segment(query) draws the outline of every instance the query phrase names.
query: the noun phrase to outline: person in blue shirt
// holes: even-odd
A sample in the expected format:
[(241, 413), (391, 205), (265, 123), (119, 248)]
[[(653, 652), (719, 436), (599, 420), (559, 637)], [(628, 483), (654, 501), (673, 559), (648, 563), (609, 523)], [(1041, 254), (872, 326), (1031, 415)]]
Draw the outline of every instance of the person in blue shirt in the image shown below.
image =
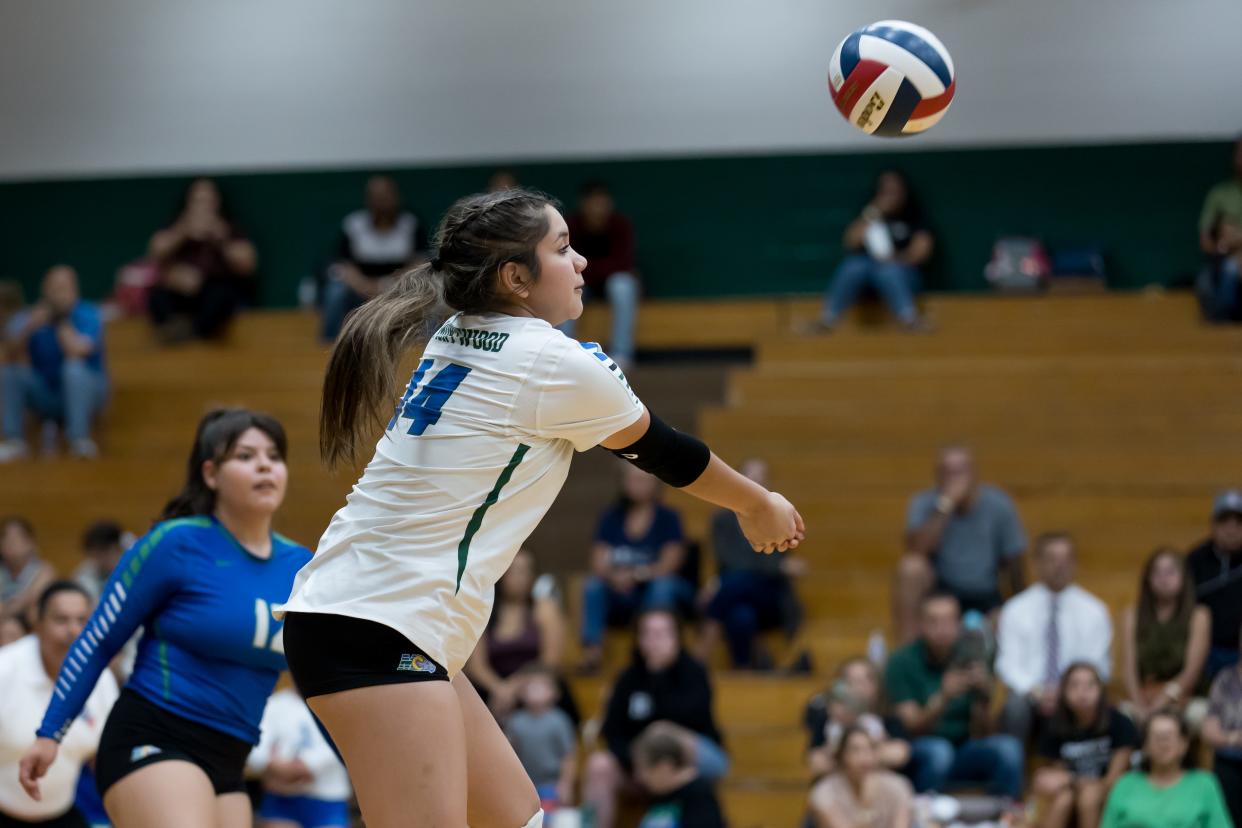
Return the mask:
[(109, 579), (95, 612), (67, 656), (35, 741), (21, 761), (21, 785), (38, 800), (39, 780), (57, 756), (58, 743), (111, 659), (140, 626), (144, 630), (133, 671), (103, 730), (95, 771), (105, 807), (117, 828), (136, 826), (250, 826), (250, 803), (243, 790), (244, 766), (250, 750), (259, 740), (259, 726), (265, 705), (285, 664), (281, 624), (273, 619), (269, 608), (288, 599), (295, 574), (310, 558), (310, 551), (274, 533), (270, 526), (287, 490), (286, 439), (282, 426), (272, 418), (244, 410), (222, 410), (209, 413), (199, 425), (183, 491), (166, 506), (161, 521), (125, 554)]
[(91, 437), (91, 423), (107, 401), (109, 385), (105, 367), (102, 319), (96, 305), (80, 299), (77, 272), (67, 265), (52, 266), (43, 279), (41, 301), (28, 311), (17, 314), (9, 322), (5, 332), (11, 351), (24, 355), (29, 362), (15, 361), (2, 367), (3, 441), (0, 445), (0, 462), (8, 462), (28, 456), (29, 451), (24, 437), (26, 410), (32, 410), (44, 423), (45, 449), (54, 448), (56, 424), (62, 424), (71, 453), (80, 458), (93, 459), (99, 451)]
[(621, 470), (621, 495), (617, 503), (603, 512), (598, 523), (592, 555), (592, 575), (584, 582), (582, 619), (583, 669), (592, 670), (598, 666), (602, 652), (602, 640), (606, 625), (621, 626), (627, 625), (642, 608), (676, 609), (693, 599), (693, 586), (679, 575), (685, 556), (684, 532), (679, 514), (660, 502), (661, 482), (653, 475), (627, 464)]

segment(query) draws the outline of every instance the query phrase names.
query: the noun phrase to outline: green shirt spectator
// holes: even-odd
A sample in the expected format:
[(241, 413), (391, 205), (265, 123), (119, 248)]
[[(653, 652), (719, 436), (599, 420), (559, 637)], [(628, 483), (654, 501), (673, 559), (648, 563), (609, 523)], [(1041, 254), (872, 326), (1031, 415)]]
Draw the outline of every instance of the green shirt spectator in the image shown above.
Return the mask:
[[(941, 690), (942, 681), (949, 663), (935, 663), (924, 641), (920, 639), (892, 653), (886, 668), (885, 679), (886, 692), (891, 705), (912, 701), (925, 707), (929, 700)], [(963, 744), (970, 735), (971, 713), (976, 694), (969, 691), (946, 702), (942, 713), (928, 733), (947, 739), (955, 745)]]
[(1134, 771), (1128, 772), (1120, 778), (1110, 794), (1100, 828), (1232, 828), (1233, 824), (1226, 810), (1220, 787), (1215, 777), (1210, 772), (1185, 771), (1178, 781), (1167, 787), (1158, 787), (1152, 784), (1145, 773)]
[(1203, 205), (1199, 221), (1200, 234), (1214, 236), (1218, 223), (1223, 222), (1242, 227), (1242, 181), (1234, 179), (1218, 183), (1209, 191)]

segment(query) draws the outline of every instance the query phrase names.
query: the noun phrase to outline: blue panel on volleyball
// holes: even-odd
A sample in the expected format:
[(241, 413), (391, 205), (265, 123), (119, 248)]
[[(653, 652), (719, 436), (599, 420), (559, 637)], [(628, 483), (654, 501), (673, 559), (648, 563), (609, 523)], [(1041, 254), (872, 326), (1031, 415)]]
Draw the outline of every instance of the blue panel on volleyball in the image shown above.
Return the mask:
[[(923, 62), (932, 70), (946, 87), (952, 82), (952, 76), (948, 66), (934, 47), (916, 34), (889, 26), (873, 24), (860, 30), (861, 34), (870, 35), (884, 39), (906, 50)], [(844, 71), (845, 52), (843, 48), (842, 55), (842, 66)], [(857, 55), (857, 46), (854, 53)]]

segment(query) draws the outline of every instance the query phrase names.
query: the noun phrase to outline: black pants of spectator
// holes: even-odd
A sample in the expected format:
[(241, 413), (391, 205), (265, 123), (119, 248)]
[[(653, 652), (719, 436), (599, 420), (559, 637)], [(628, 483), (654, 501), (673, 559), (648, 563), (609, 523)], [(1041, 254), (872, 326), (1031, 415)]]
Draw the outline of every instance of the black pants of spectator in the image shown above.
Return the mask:
[(0, 812), (0, 828), (31, 828), (31, 826), (39, 826), (39, 828), (89, 828), (88, 822), (76, 808), (71, 808), (68, 812), (58, 817), (49, 820), (33, 821), (22, 821)]
[(1242, 760), (1223, 757), (1217, 753), (1215, 758), (1214, 767), (1224, 795), (1226, 803), (1234, 825), (1242, 825)]
[(724, 630), (733, 665), (740, 668), (754, 667), (754, 643), (758, 632), (779, 627), (792, 637), (800, 622), (800, 609), (788, 579), (782, 576), (753, 572), (724, 572), (720, 578), (720, 585), (707, 610), (707, 615), (721, 624)]
[(162, 327), (178, 317), (189, 320), (195, 337), (206, 339), (213, 338), (221, 334), (235, 315), (242, 302), (244, 294), (241, 286), (236, 280), (225, 278), (206, 279), (199, 292), (193, 295), (182, 294), (158, 285), (151, 290), (148, 300), (148, 310), (156, 327)]

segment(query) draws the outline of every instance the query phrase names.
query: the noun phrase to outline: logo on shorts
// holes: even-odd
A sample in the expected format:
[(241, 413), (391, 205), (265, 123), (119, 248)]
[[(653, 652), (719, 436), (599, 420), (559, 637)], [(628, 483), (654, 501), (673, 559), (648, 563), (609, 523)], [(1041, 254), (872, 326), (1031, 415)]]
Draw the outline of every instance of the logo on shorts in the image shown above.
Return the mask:
[(436, 666), (430, 659), (421, 654), (403, 654), (400, 659), (397, 671), (406, 671), (432, 673), (436, 672)]
[(147, 758), (161, 753), (163, 751), (160, 748), (152, 745), (144, 745), (133, 748), (131, 752), (130, 759), (131, 763), (135, 763), (143, 760)]

